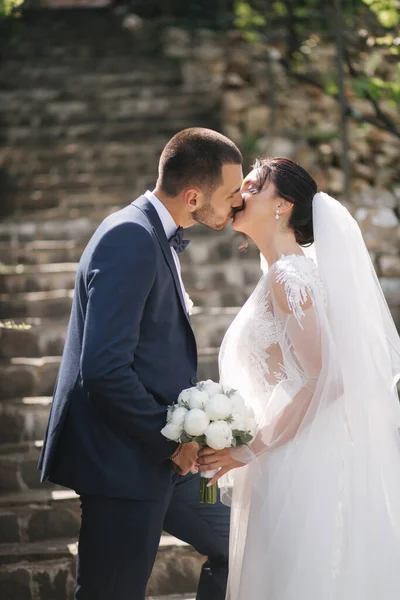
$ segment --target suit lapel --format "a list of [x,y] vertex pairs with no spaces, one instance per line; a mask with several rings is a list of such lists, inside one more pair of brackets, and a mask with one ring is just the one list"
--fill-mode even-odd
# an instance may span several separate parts
[[190,319],[187,311],[186,304],[179,278],[177,270],[166,235],[163,226],[156,210],[149,200],[145,196],[141,196],[131,204],[140,210],[147,218],[156,234],[166,261],[170,269],[181,304],[182,308],[190,326],[191,326]]

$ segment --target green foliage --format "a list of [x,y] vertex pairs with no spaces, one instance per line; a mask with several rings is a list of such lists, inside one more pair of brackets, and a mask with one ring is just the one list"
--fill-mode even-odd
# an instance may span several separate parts
[[255,43],[257,40],[257,36],[256,31],[258,30],[266,24],[266,19],[258,11],[251,7],[250,3],[240,0],[235,1],[234,15],[234,19],[233,23],[236,28],[242,31],[243,38],[250,43]]
[[400,106],[400,80],[392,82],[388,82],[379,77],[375,77],[360,76],[352,80],[352,86],[355,93],[359,98],[369,98],[376,102],[382,99],[388,100],[395,106]]
[[[344,83],[347,113],[358,120],[364,119],[400,137],[398,128],[391,118],[387,116],[380,102],[400,107],[400,68],[390,70],[394,74],[388,81],[386,65],[394,63],[400,54],[400,37],[395,28],[400,22],[400,0],[354,0],[342,3],[342,13],[337,15],[333,3],[323,3],[319,0],[240,0],[235,3],[235,25],[249,42],[264,41],[274,44],[275,31],[279,31],[281,63],[290,76],[315,85],[331,97],[339,99],[339,86],[336,56],[341,52],[335,32],[337,16],[342,21],[345,31],[343,38],[344,50],[341,57],[345,75]],[[351,97],[368,99],[372,104],[375,115],[364,115],[352,109]],[[324,49],[328,50],[324,71],[315,58],[319,53],[324,57]],[[329,44],[333,50],[329,58]],[[285,42],[281,42],[284,32]]]
[[370,9],[373,13],[374,12],[380,24],[387,28],[392,28],[399,24],[400,20],[400,0],[362,0]]
[[31,325],[24,323],[22,323],[18,324],[11,320],[6,320],[8,321],[0,321],[0,329],[19,330],[26,331],[24,330],[29,330],[31,329]]
[[258,11],[251,7],[250,3],[242,0],[237,0],[235,3],[235,18],[234,22],[235,26],[239,29],[247,30],[255,28],[264,26],[266,22],[265,18]]
[[16,9],[23,4],[24,0],[0,0],[0,18],[5,17],[11,16],[12,14],[15,10]]

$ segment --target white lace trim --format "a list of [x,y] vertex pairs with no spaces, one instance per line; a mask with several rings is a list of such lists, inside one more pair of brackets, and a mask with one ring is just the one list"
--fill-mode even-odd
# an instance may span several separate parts
[[275,263],[274,268],[277,283],[283,284],[289,308],[295,318],[302,328],[301,320],[304,316],[303,306],[309,297],[313,301],[317,293],[324,297],[323,285],[318,273],[317,266],[311,258],[301,255],[290,255],[283,256]]

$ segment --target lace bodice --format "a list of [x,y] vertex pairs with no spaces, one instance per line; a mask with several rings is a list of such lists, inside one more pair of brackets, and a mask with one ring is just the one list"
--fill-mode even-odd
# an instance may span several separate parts
[[[228,331],[221,350],[225,365],[230,364],[229,355],[236,364],[241,363],[240,373],[236,370],[238,383],[242,386],[246,382],[245,393],[261,398],[271,394],[275,386],[284,380],[290,379],[295,387],[299,387],[308,375],[298,359],[291,343],[287,340],[288,326],[302,331],[306,308],[311,301],[325,304],[323,285],[318,273],[318,269],[313,259],[300,255],[284,255],[264,273],[253,293],[239,313]],[[277,310],[277,294],[280,290],[286,310],[282,319],[282,311]],[[236,386],[234,381],[229,384]],[[229,376],[232,378],[232,369]],[[241,360],[236,360],[239,355]]]

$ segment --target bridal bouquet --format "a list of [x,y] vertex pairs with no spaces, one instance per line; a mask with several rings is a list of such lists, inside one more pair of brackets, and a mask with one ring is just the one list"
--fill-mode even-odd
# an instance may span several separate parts
[[[250,442],[255,434],[256,426],[253,410],[245,405],[243,398],[236,390],[208,380],[200,382],[194,387],[182,391],[176,403],[168,407],[167,422],[161,432],[167,439],[182,443],[195,441],[202,447],[207,446],[216,450],[242,445]],[[217,500],[217,484],[207,485],[217,471],[201,472],[200,487],[200,502],[208,504],[215,504]]]

